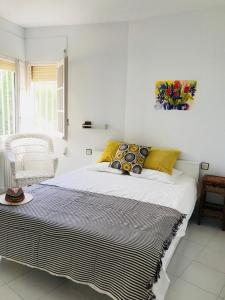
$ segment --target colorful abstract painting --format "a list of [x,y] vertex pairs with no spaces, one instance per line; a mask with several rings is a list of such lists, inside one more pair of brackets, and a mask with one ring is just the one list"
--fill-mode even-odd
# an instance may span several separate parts
[[197,81],[193,80],[166,80],[162,81],[157,81],[156,84],[155,90],[156,100],[155,107],[156,109],[171,110],[189,110],[191,107],[193,103],[196,91]]

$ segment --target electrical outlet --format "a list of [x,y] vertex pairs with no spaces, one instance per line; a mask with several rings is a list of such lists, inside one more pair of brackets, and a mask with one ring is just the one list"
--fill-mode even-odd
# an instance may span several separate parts
[[92,149],[86,149],[86,155],[92,155]]
[[201,169],[204,170],[209,170],[209,163],[206,162],[202,162],[201,165]]

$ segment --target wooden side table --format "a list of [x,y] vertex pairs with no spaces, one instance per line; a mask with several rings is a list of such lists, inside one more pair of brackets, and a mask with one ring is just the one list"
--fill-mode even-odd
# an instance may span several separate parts
[[[201,223],[201,218],[204,217],[211,217],[216,218],[222,220],[222,229],[225,230],[225,177],[216,176],[210,175],[205,175],[202,180],[201,192],[200,199],[199,211],[198,216],[198,220],[199,226]],[[224,199],[224,204],[222,205],[207,202],[206,200],[206,196],[207,192],[215,193],[221,195]]]

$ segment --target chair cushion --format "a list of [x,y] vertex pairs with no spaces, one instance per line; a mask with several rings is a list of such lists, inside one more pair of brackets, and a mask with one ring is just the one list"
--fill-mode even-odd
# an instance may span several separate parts
[[31,170],[33,171],[27,170],[29,171],[20,171],[16,172],[15,176],[16,180],[20,179],[37,178],[49,178],[54,177],[54,174],[53,173],[36,171]]

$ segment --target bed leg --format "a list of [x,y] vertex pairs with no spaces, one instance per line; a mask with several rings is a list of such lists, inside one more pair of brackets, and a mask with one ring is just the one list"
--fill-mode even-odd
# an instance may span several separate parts
[[0,256],[0,263],[2,259],[2,256]]

